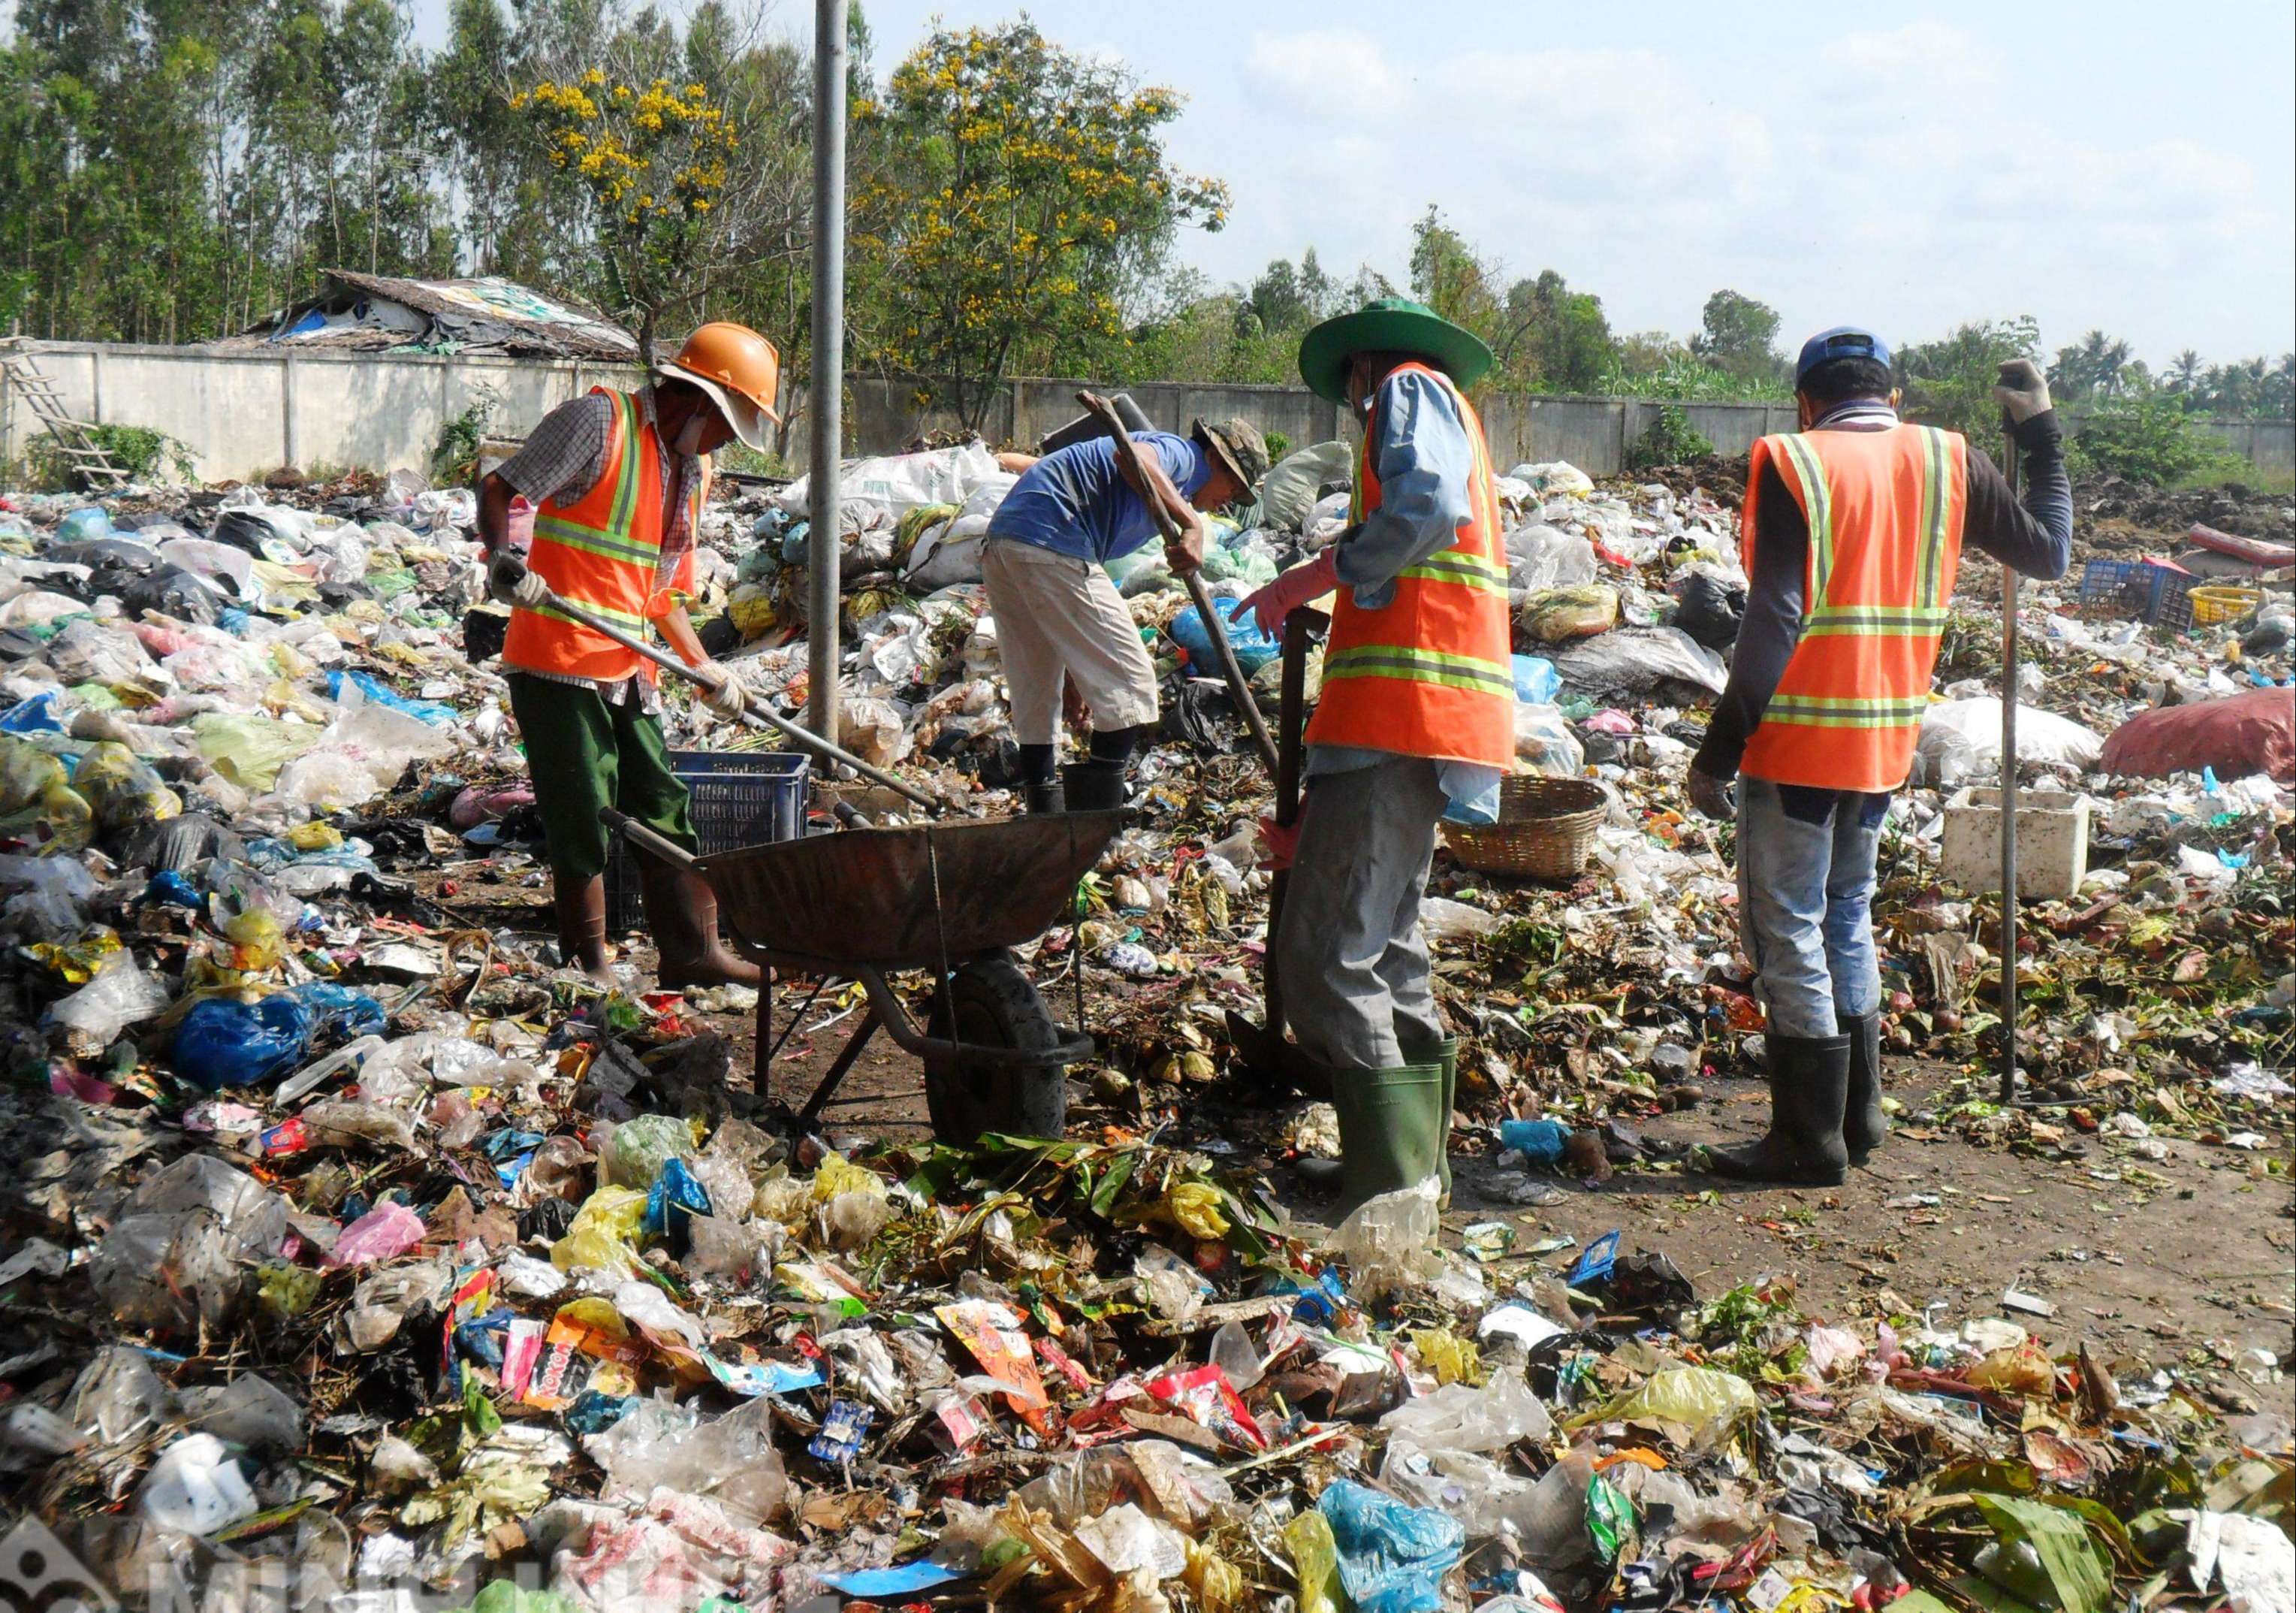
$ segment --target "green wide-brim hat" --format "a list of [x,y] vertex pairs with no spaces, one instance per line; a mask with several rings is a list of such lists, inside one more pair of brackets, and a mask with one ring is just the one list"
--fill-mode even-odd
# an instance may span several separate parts
[[1416,301],[1390,297],[1314,325],[1301,340],[1298,363],[1303,380],[1316,395],[1332,402],[1345,404],[1347,370],[1352,357],[1362,352],[1400,351],[1422,356],[1463,389],[1473,386],[1495,366],[1494,354],[1480,338]]

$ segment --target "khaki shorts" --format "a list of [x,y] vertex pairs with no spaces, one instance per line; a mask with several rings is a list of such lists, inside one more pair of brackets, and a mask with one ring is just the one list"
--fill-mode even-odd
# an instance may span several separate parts
[[992,536],[983,547],[983,574],[1009,694],[1015,737],[1021,745],[1054,744],[1061,730],[1062,672],[1074,682],[1089,709],[1095,731],[1111,731],[1155,722],[1159,711],[1154,667],[1127,606],[1105,572],[1094,564],[1029,543]]

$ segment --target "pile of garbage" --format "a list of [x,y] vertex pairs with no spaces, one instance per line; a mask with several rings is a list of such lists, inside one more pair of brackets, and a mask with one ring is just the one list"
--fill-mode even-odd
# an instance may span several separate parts
[[[1366,1610],[1950,1607],[2094,1613],[2162,1597],[2290,1610],[2296,1502],[2284,1411],[2228,1412],[2185,1364],[2103,1358],[2022,1310],[1806,1314],[1784,1276],[1696,1287],[1664,1254],[1439,1214],[1432,1182],[1320,1224],[1294,1164],[1337,1153],[1329,1108],[1298,1104],[1236,1125],[1225,1013],[1257,1011],[1267,892],[1253,828],[1269,796],[1193,613],[1154,547],[1111,568],[1165,677],[1165,733],[1137,767],[1139,816],[1024,964],[1074,983],[1101,1049],[1066,1140],[891,1140],[800,1125],[753,1090],[750,993],[602,990],[554,957],[537,821],[488,632],[472,498],[401,473],[317,488],[10,498],[0,516],[0,936],[12,950],[3,1105],[18,1160],[0,1287],[15,1333],[0,1370],[0,1484],[93,1587],[134,1606],[470,1607],[480,1613],[918,1605]],[[1965,790],[1998,771],[2000,618],[1965,581],[1914,786],[1893,805],[1880,903],[1892,1048],[1931,1062],[1941,1096],[1898,1122],[2042,1154],[2190,1135],[2247,1160],[2289,1135],[2296,786],[2269,712],[2200,743],[2194,712],[2289,684],[2286,581],[2265,571],[2249,613],[2191,632],[2129,619],[2122,593],[2081,600],[2080,561],[2062,585],[2026,588],[2022,768],[2086,813],[2080,866],[2025,906],[2020,1057],[2046,1111],[1991,1103],[2000,904],[1954,862]],[[1600,781],[1607,805],[1583,876],[1561,885],[1503,879],[1440,853],[1425,915],[1442,997],[1462,1034],[1462,1201],[1536,1208],[1611,1177],[1694,1169],[1637,1128],[1760,1067],[1761,1016],[1734,952],[1728,829],[1690,816],[1682,781],[1745,607],[1731,493],[1686,478],[1602,485],[1558,463],[1502,479],[1524,770]],[[1015,767],[978,544],[1014,473],[974,443],[845,468],[842,745],[1000,811]],[[793,712],[808,693],[803,485],[729,491],[706,514],[693,610],[707,645],[755,691]],[[1331,542],[1345,522],[1349,453],[1327,443],[1287,457],[1252,507],[1216,522],[1210,591],[1232,600]],[[752,740],[666,687],[672,745],[719,752]],[[1237,624],[1230,637],[1272,715],[1276,646]],[[2187,705],[2159,777],[2126,730]]]

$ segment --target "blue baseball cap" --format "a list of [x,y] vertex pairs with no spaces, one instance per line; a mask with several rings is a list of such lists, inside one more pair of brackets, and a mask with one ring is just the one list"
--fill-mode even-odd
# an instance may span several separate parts
[[1797,388],[1812,368],[1830,360],[1849,358],[1869,358],[1887,367],[1892,366],[1893,357],[1889,345],[1879,336],[1861,327],[1846,325],[1830,328],[1809,338],[1801,348],[1794,373]]

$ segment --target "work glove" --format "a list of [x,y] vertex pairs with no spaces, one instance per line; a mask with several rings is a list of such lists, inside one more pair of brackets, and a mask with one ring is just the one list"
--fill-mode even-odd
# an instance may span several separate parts
[[1232,623],[1249,612],[1253,613],[1261,634],[1280,639],[1284,620],[1292,612],[1332,591],[1337,586],[1334,549],[1328,548],[1313,560],[1279,574],[1275,580],[1237,603],[1227,613]]
[[2001,363],[1993,395],[2015,424],[2020,425],[2051,409],[2053,406],[2046,377],[2033,360],[2021,358]]
[[546,581],[529,569],[518,556],[503,548],[490,555],[488,570],[488,593],[496,602],[530,610],[540,609],[552,593]]
[[748,709],[749,696],[744,687],[728,668],[714,661],[706,661],[696,670],[704,679],[713,680],[713,685],[704,695],[704,702],[713,712],[729,720],[738,721]]
[[1698,812],[1710,819],[1726,820],[1735,816],[1734,789],[1732,783],[1693,766],[1688,774],[1688,792],[1692,804]]

